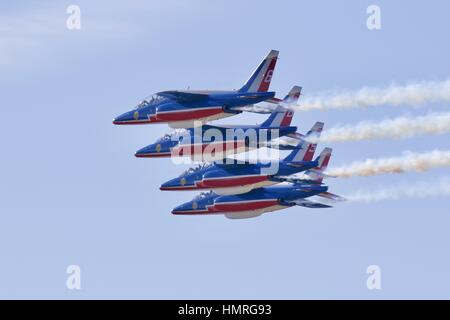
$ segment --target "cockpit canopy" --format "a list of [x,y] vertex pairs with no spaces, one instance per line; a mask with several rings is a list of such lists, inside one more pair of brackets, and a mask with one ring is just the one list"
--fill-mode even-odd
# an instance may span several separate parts
[[216,195],[213,191],[209,191],[207,192],[203,192],[196,196],[196,197],[192,200],[197,201],[210,197],[214,195]]
[[208,167],[212,165],[212,163],[205,162],[200,164],[195,167],[192,167],[188,169],[184,172],[183,171],[182,175],[185,175],[193,173]]
[[175,130],[165,134],[157,140],[158,143],[172,141],[180,141],[180,138],[185,136],[189,136],[189,131],[185,129],[177,129]]
[[136,107],[136,109],[139,109],[153,105],[154,105],[168,98],[166,98],[157,94],[153,94],[143,99]]

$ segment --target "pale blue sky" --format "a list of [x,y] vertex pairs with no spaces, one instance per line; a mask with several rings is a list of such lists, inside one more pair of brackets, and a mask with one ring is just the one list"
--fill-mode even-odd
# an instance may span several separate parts
[[[171,208],[192,198],[196,193],[165,193],[158,190],[159,184],[177,175],[187,166],[175,166],[169,159],[136,159],[133,152],[170,130],[164,125],[128,127],[112,126],[113,117],[129,109],[144,96],[161,90],[190,88],[207,89],[230,89],[239,88],[269,49],[280,49],[280,57],[271,86],[282,97],[294,84],[303,85],[305,95],[336,88],[356,89],[365,86],[384,86],[394,81],[402,83],[412,80],[444,80],[450,76],[448,32],[450,5],[447,1],[182,1],[132,1],[46,1],[35,3],[21,1],[0,3],[0,81],[3,123],[0,127],[3,150],[1,159],[0,298],[267,298],[450,298],[450,259],[448,254],[450,215],[448,198],[406,199],[368,204],[341,204],[330,210],[313,210],[297,207],[249,220],[231,221],[221,217],[183,217],[170,215]],[[448,135],[407,139],[331,144],[335,151],[331,164],[339,165],[369,157],[395,156],[404,150],[425,151],[437,148],[450,149]],[[386,106],[364,110],[297,113],[294,120],[303,133],[318,119],[327,125],[418,114],[449,109],[444,103],[417,109]],[[331,191],[339,194],[422,180],[429,181],[448,175],[448,168],[428,172],[329,181]],[[66,7],[73,2],[82,8],[82,30],[66,30]],[[372,264],[380,265],[382,273],[382,291],[369,291],[366,287],[366,267]],[[373,2],[381,7],[382,28],[379,32],[366,29],[366,7]],[[66,266],[78,264],[82,271],[82,290],[66,290]],[[222,122],[256,123],[267,116],[243,114]]]

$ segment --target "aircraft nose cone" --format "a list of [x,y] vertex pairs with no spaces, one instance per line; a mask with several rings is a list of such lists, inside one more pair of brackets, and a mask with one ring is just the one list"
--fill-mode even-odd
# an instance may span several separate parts
[[179,180],[180,179],[173,179],[161,184],[160,189],[161,190],[171,190],[180,185]]
[[135,152],[135,157],[146,157],[150,155],[155,151],[149,146],[145,146],[147,147],[142,148]]
[[171,185],[167,182],[166,182],[162,184],[161,184],[159,189],[162,190],[168,190],[170,186]]
[[114,117],[113,124],[117,125],[121,125],[122,124],[126,121],[128,120],[127,114],[125,114],[127,113],[123,114],[115,118]]
[[191,202],[187,202],[189,203],[185,203],[174,208],[171,212],[173,214],[179,214],[188,213],[191,209],[192,211],[192,206]]
[[183,176],[181,176],[174,179],[168,181],[164,183],[160,186],[160,190],[186,190],[191,189],[194,187],[194,183],[190,178]]
[[171,151],[170,146],[169,146],[165,143],[155,143],[142,148],[135,152],[135,156],[138,157],[156,158],[157,157],[170,157],[171,155]]
[[129,111],[125,113],[124,113],[113,119],[113,124],[118,125],[129,124],[139,119],[139,112],[137,111]]
[[180,211],[184,210],[183,209],[183,205],[179,206],[178,206],[174,208],[171,212],[173,214],[180,214]]

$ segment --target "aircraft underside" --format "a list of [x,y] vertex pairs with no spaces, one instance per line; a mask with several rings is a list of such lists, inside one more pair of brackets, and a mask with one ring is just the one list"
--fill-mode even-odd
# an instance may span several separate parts
[[275,205],[255,210],[236,212],[234,212],[224,213],[224,216],[229,219],[247,219],[257,217],[265,213],[271,212],[283,209],[287,208],[285,207],[287,206],[279,205]]
[[[211,111],[207,112],[202,112],[198,111],[192,112],[191,111],[187,112],[180,112],[180,115],[183,114],[183,116],[179,116],[182,120],[176,120],[178,117],[163,117],[161,118],[158,114],[158,118],[162,119],[169,119],[167,120],[162,120],[168,122],[169,127],[176,129],[185,128],[189,128],[198,127],[211,121],[217,120],[229,117],[235,115],[235,113],[230,113],[224,112],[222,108],[218,109],[215,109]],[[190,117],[190,119],[186,118]]]
[[212,189],[216,194],[221,195],[225,195],[242,194],[246,193],[254,189],[277,184],[277,182],[267,180],[265,181],[264,181],[248,185],[238,186],[234,187],[220,188],[212,188]]

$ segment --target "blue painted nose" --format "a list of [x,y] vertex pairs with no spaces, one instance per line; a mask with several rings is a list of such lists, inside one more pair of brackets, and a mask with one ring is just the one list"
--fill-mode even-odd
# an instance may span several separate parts
[[156,143],[147,146],[135,152],[135,156],[138,157],[146,157],[150,158],[155,157],[170,157],[171,155],[171,151],[170,147],[163,143]]
[[192,201],[183,204],[176,207],[172,210],[172,214],[187,214],[191,211],[193,210],[193,205]]
[[135,152],[135,156],[138,157],[146,157],[154,153],[154,150],[149,146],[145,146],[147,147],[142,148]]
[[182,183],[186,180],[182,180],[185,178],[177,178],[168,181],[162,184],[161,183],[160,190],[170,190],[179,189],[181,186],[182,188]]
[[113,120],[113,124],[118,125],[135,123],[134,122],[139,119],[139,113],[136,109],[136,111],[129,111],[120,115]]
[[148,112],[144,110],[139,109],[135,109],[122,114],[113,120],[113,124],[119,125],[136,124],[141,124],[150,123]]

